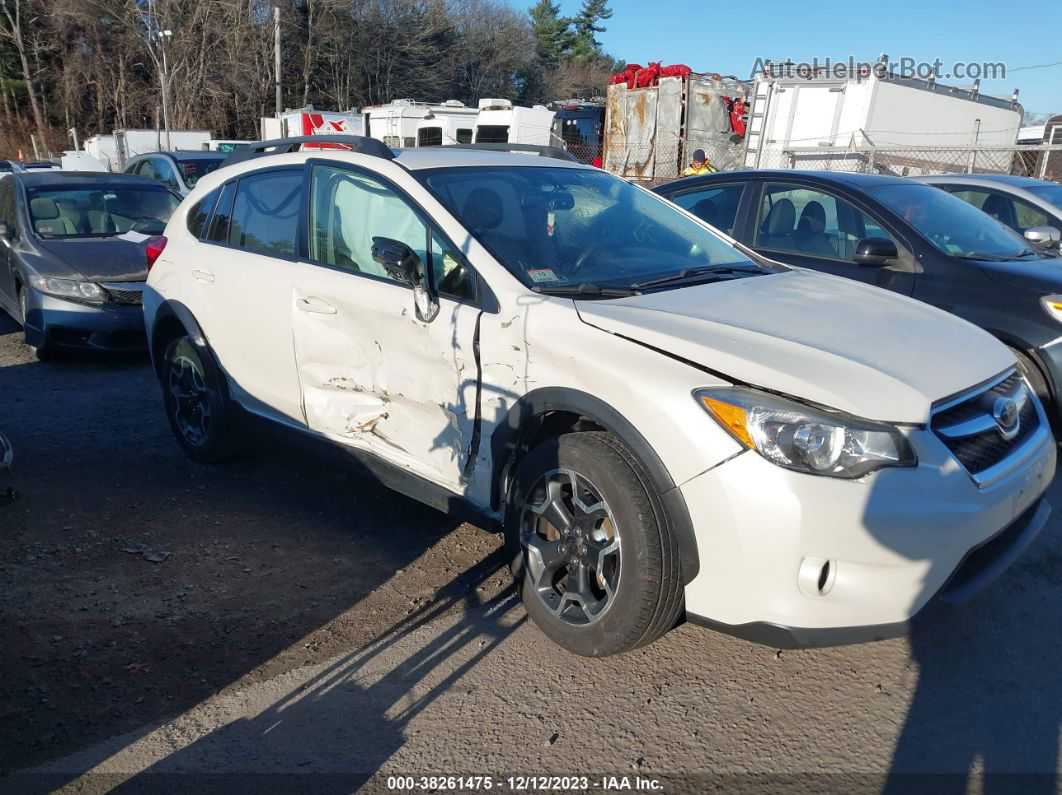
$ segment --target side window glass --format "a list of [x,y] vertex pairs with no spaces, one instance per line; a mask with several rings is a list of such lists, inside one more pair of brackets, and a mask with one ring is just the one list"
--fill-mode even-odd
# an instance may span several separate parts
[[464,144],[472,143],[473,137],[473,129],[458,129],[456,132],[457,143]]
[[292,170],[261,173],[243,177],[239,180],[230,218],[227,241],[232,246],[269,255],[295,256],[297,252],[297,236],[303,179],[301,170]]
[[15,203],[15,194],[13,178],[9,178],[0,180],[0,223],[7,225],[12,240],[17,236],[17,215]]
[[1052,226],[1057,225],[1048,218],[1046,213],[1035,207],[1020,200],[1014,200],[1014,204],[1016,221],[1018,231],[1024,234],[1028,229],[1039,226]]
[[139,166],[138,175],[153,179],[157,179],[156,171],[155,171],[153,158],[142,160]]
[[187,227],[190,233],[197,239],[202,238],[208,220],[222,190],[217,188],[198,202],[188,211],[187,218]]
[[210,223],[207,240],[219,243],[223,243],[227,240],[236,182],[225,184],[217,204],[217,208]]
[[173,188],[177,188],[178,186],[176,175],[171,164],[166,159],[160,158],[155,161],[156,179],[164,183]]
[[947,187],[944,189],[957,197],[981,210],[989,196],[987,191],[967,189],[961,189],[954,187]]
[[871,218],[848,202],[830,193],[791,185],[767,184],[758,216],[755,245],[762,248],[794,253],[808,256],[851,261],[857,241],[867,237],[879,237],[892,238]]
[[465,259],[450,246],[441,236],[433,232],[431,239],[431,265],[435,287],[440,294],[452,296],[460,299],[475,300],[476,292],[476,274],[466,263]]
[[672,201],[721,231],[732,235],[738,208],[744,187],[741,183],[732,185],[719,185],[688,191],[670,197]]
[[310,219],[310,256],[315,261],[388,279],[386,270],[371,258],[372,237],[386,237],[406,243],[424,264],[428,261],[426,226],[404,200],[383,184],[365,175],[334,168],[321,166],[313,168]]

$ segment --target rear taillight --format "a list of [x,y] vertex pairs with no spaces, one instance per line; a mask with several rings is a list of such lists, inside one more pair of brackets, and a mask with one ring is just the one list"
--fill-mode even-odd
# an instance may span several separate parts
[[146,242],[145,249],[147,270],[150,271],[152,267],[164,250],[167,243],[167,237],[160,235],[149,238]]

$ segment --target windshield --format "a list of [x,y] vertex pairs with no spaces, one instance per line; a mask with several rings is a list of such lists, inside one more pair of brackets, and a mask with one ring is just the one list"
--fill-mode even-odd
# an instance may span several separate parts
[[1062,211],[1062,185],[1042,185],[1027,187],[1029,192],[1048,202]]
[[141,186],[131,187],[113,185],[91,188],[29,189],[29,213],[33,228],[41,236],[47,238],[82,237],[107,237],[132,231],[148,235],[161,234],[170,216],[179,204],[178,199],[167,190]]
[[970,204],[936,187],[911,183],[870,188],[866,191],[907,221],[940,251],[956,257],[987,260],[1003,260],[1026,256],[1029,251],[1028,244],[1019,236],[1004,225]]
[[623,288],[684,271],[741,267],[759,272],[760,268],[729,244],[667,202],[597,168],[509,167],[454,168],[429,172],[421,179],[478,240],[525,285],[542,289],[581,285]]
[[216,158],[201,157],[193,158],[177,158],[177,162],[181,170],[186,185],[190,188],[194,188],[200,178],[216,170],[226,160],[225,156],[220,156]]

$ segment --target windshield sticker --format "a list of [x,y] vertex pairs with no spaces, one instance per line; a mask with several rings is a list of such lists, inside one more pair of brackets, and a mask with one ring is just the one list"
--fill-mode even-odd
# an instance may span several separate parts
[[555,214],[552,210],[547,213],[547,236],[551,237],[554,235],[555,227]]
[[528,269],[527,272],[532,281],[537,283],[561,281],[551,268],[536,268],[534,269]]

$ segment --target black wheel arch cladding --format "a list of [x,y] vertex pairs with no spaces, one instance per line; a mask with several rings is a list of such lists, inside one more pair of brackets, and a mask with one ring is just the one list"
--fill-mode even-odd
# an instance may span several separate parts
[[516,402],[490,436],[493,463],[491,505],[496,509],[503,504],[508,480],[512,475],[515,460],[527,452],[529,431],[535,427],[535,419],[553,412],[571,413],[587,419],[613,434],[635,455],[650,477],[664,506],[680,552],[683,584],[691,582],[699,571],[698,549],[691,518],[683,497],[657,453],[632,423],[616,409],[596,396],[576,389],[561,387],[544,387],[527,393]]

